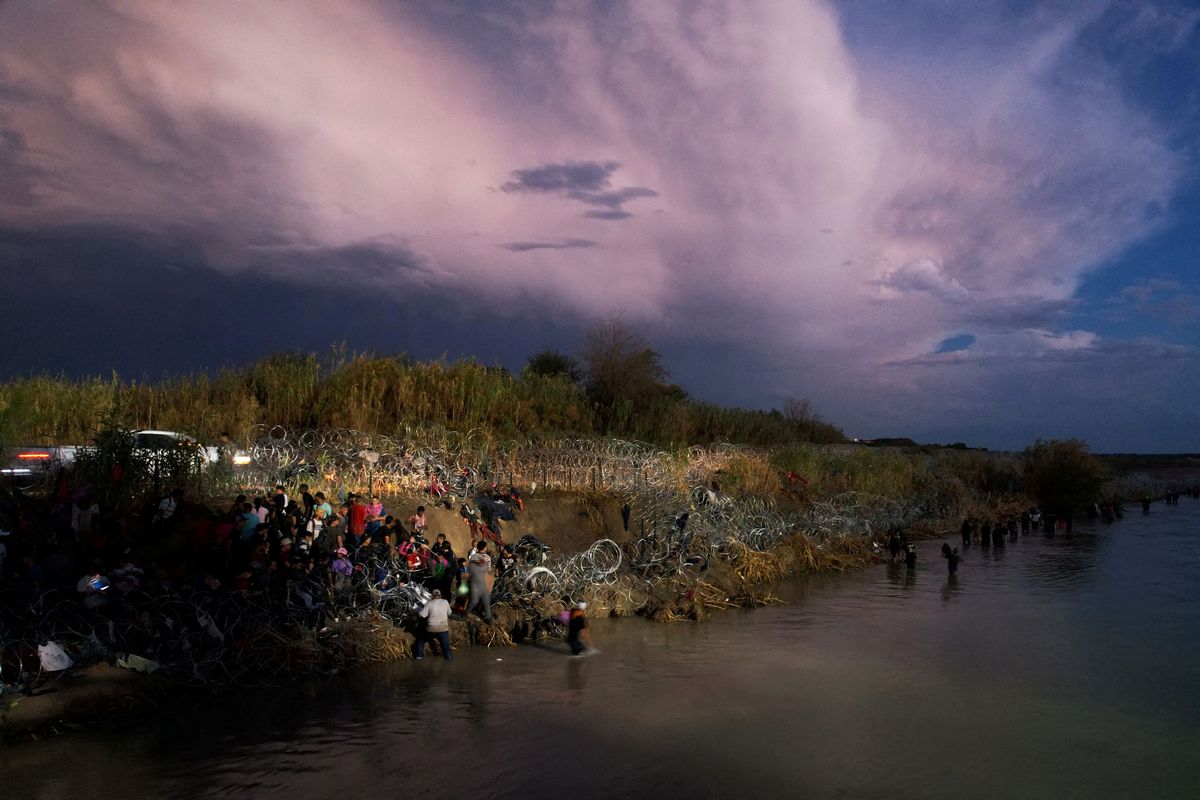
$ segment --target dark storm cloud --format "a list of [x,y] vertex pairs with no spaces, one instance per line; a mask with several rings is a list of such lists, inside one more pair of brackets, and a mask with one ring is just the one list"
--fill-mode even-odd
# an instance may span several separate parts
[[612,191],[591,193],[587,192],[571,192],[568,196],[572,199],[591,205],[603,206],[612,209],[620,209],[623,204],[630,200],[645,197],[658,197],[658,192],[645,187],[629,187]]
[[[324,352],[336,342],[358,351],[404,352],[417,359],[473,357],[517,369],[529,355],[552,346],[570,351],[577,335],[570,318],[558,318],[537,302],[513,303],[483,326],[461,324],[478,312],[478,295],[412,284],[399,296],[336,270],[326,285],[301,284],[286,276],[250,270],[232,274],[210,269],[201,248],[174,242],[149,242],[140,231],[93,227],[61,228],[35,233],[0,228],[0,279],[5,287],[5,313],[0,316],[0,339],[22,345],[0,349],[0,379],[44,370],[71,375],[105,375],[112,369],[127,377],[171,375],[246,363],[278,351]],[[344,259],[367,259],[387,270],[395,267],[398,249],[353,247],[279,256],[281,264],[298,257],[337,270]]]
[[304,280],[312,276],[321,276],[322,281],[345,280],[361,283],[394,286],[399,282],[406,284],[423,283],[437,273],[429,259],[402,243],[379,241],[367,241],[336,247],[306,246],[250,247],[250,265],[274,276]]
[[[1021,379],[1025,360],[1102,346],[1085,335],[1087,309],[1056,306],[1084,274],[1160,227],[1142,209],[1169,208],[1191,161],[1173,151],[1194,138],[1193,121],[1167,131],[1089,50],[1064,63],[1086,22],[1050,3],[1032,13],[1000,0],[983,20],[974,5],[960,14],[973,36],[949,36],[914,6],[870,12],[887,47],[873,47],[840,18],[872,4],[828,2],[524,2],[237,4],[44,1],[5,4],[0,33],[0,128],[12,132],[0,141],[0,228],[46,231],[37,258],[0,258],[7,299],[0,365],[136,364],[170,369],[346,340],[352,345],[507,359],[519,340],[569,351],[574,330],[618,307],[649,332],[663,353],[708,336],[672,377],[709,399],[754,405],[819,384],[819,406],[865,425],[876,417],[943,420],[948,399],[967,392],[995,404],[986,417],[1019,423],[1029,414],[1027,395],[996,390]],[[948,335],[969,329],[979,335],[967,358],[1011,358],[1011,365],[958,386],[961,370],[879,370],[878,364],[927,353]],[[120,228],[121,236],[72,237],[61,228],[82,223]],[[654,225],[626,224],[639,201],[659,212]],[[539,318],[556,314],[566,339],[542,338]],[[1104,386],[1114,370],[1088,361],[1076,368]],[[601,239],[604,246],[563,248],[571,240]],[[907,23],[933,40],[897,32]],[[894,313],[876,313],[879,300],[894,302]],[[1174,46],[1182,35],[1151,35]]]
[[500,245],[505,249],[515,252],[526,252],[535,250],[550,249],[554,250],[598,247],[598,242],[582,239],[568,239],[559,242],[525,241],[510,242]]
[[584,217],[606,220],[622,220],[631,217],[631,213],[621,210],[592,210],[585,212]]
[[538,167],[526,168],[513,171],[512,175],[514,179],[502,185],[501,189],[508,193],[531,192],[596,192],[606,188],[609,184],[612,175],[621,165],[615,161],[603,162],[586,161],[557,164],[544,164]]
[[1031,296],[1016,296],[1014,297],[994,298],[968,306],[962,311],[961,320],[965,323],[1002,330],[1010,330],[1028,327],[1053,327],[1062,320],[1063,316],[1077,308],[1079,303],[1075,298],[1053,299]]
[[658,196],[658,192],[646,187],[636,186],[610,189],[612,176],[620,166],[619,162],[571,161],[558,164],[548,164],[512,171],[512,179],[499,187],[506,193],[536,193],[557,195],[583,204],[602,207],[603,211],[588,211],[583,216],[597,219],[618,220],[633,216],[622,207],[631,200]]

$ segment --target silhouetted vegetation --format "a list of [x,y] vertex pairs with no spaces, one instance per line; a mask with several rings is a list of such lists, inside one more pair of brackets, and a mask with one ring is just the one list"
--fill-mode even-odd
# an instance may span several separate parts
[[529,358],[523,370],[523,375],[530,375],[540,377],[565,377],[573,383],[582,382],[583,375],[578,361],[573,357],[552,349],[548,349],[535,354]]
[[724,408],[688,398],[681,389],[659,382],[667,375],[651,350],[622,339],[586,353],[587,383],[576,382],[570,357],[534,356],[540,366],[517,375],[470,360],[415,362],[402,356],[378,356],[333,350],[326,358],[310,354],[279,354],[241,368],[197,373],[150,382],[124,380],[116,375],[77,380],[46,375],[15,379],[0,384],[0,444],[85,443],[92,440],[105,420],[130,429],[155,428],[188,432],[201,441],[213,441],[224,430],[243,442],[256,424],[319,428],[353,428],[391,435],[415,428],[479,431],[493,438],[566,435],[610,435],[666,445],[701,444],[723,441],[760,445],[844,441],[840,431],[824,422],[790,420],[781,412]]
[[1039,441],[1025,449],[1021,466],[1026,492],[1035,498],[1043,508],[1057,514],[1066,514],[1078,512],[1097,499],[1108,474],[1103,464],[1089,453],[1087,444],[1077,439]]

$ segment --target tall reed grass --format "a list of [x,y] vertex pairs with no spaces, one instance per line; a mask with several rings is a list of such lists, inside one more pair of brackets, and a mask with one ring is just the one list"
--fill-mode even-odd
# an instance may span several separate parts
[[[336,350],[329,356],[290,354],[272,356],[239,369],[195,373],[152,382],[121,379],[117,374],[76,380],[61,376],[40,375],[0,382],[0,444],[21,445],[88,442],[109,416],[127,428],[179,430],[211,442],[223,431],[244,442],[257,424],[318,428],[354,428],[389,435],[420,429],[476,431],[492,440],[567,434],[616,436],[671,446],[729,441],[764,446],[800,442],[843,441],[840,431],[830,425],[792,422],[779,413],[727,408],[686,399],[663,397],[648,413],[600,414],[581,387],[564,376],[515,375],[471,360],[415,362],[401,356],[377,356]],[[601,419],[616,419],[615,427],[600,429]]]
[[846,449],[806,446],[780,447],[771,456],[772,466],[780,473],[794,471],[807,482],[806,491],[814,496],[828,496],[850,491],[860,492],[898,500],[917,496],[929,489],[935,480],[931,463],[922,456],[895,450],[857,447]]

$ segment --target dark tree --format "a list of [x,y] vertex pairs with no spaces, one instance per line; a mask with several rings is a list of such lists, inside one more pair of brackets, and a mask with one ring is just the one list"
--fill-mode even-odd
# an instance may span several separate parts
[[1024,450],[1022,462],[1022,475],[1027,492],[1036,498],[1041,507],[1055,514],[1067,514],[1080,511],[1096,500],[1107,477],[1103,464],[1089,453],[1086,443],[1077,439],[1039,441]]
[[583,376],[578,362],[574,357],[561,353],[557,350],[547,349],[531,356],[523,369],[523,374],[541,377],[550,377],[559,376],[564,377],[575,383],[579,383]]
[[816,423],[820,423],[821,419],[815,411],[810,400],[806,398],[793,397],[786,397],[783,406],[783,414],[786,419],[801,426],[810,426]]
[[622,320],[614,317],[588,331],[585,337],[582,355],[585,372],[587,392],[607,430],[612,430],[617,423],[643,411],[664,392],[662,386],[667,377],[667,372],[660,362],[660,357],[634,329]]

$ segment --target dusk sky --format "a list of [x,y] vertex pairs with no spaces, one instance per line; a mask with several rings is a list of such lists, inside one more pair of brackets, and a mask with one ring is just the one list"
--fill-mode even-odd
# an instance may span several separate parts
[[472,356],[515,369],[542,348],[577,351],[585,328],[616,313],[629,321],[660,351],[673,380],[702,400],[760,408],[778,407],[786,396],[808,397],[821,416],[855,437],[896,436],[1018,450],[1038,438],[1082,437],[1097,451],[1200,452],[1195,393],[1200,384],[1200,6],[1168,2],[817,1],[642,2],[0,2],[0,272],[4,288],[0,377],[43,371],[144,377],[245,363],[275,351],[321,351],[333,343],[424,358]]

